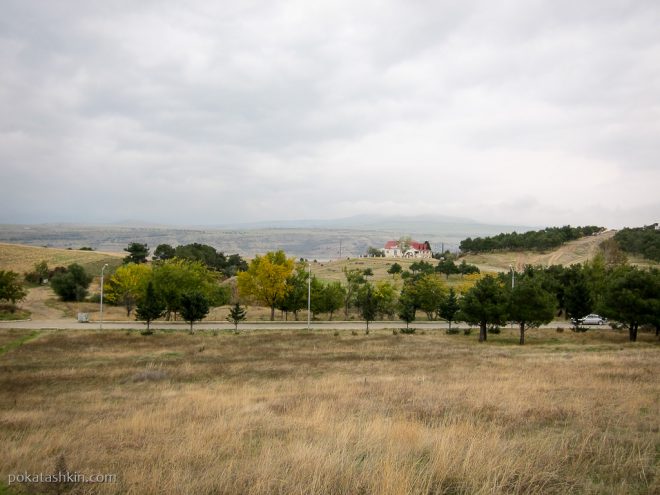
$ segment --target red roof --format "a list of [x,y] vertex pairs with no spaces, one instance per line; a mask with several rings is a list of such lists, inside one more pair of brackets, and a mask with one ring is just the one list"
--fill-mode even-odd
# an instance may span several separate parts
[[[410,247],[418,251],[423,251],[427,250],[427,246],[425,242],[410,241]],[[384,249],[397,249],[399,246],[397,240],[393,240],[386,242]]]

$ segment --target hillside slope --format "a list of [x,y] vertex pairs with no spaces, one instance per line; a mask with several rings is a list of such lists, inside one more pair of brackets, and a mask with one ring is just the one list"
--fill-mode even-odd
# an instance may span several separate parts
[[592,258],[597,254],[600,243],[614,236],[615,231],[608,231],[596,236],[590,236],[569,242],[552,251],[509,251],[490,253],[471,254],[464,257],[468,263],[475,264],[482,270],[495,271],[507,271],[511,264],[519,270],[525,265],[570,265],[584,262]]
[[94,274],[99,273],[103,264],[107,263],[112,267],[116,267],[122,264],[123,255],[116,253],[108,253],[104,252],[72,250],[22,245],[18,244],[0,243],[0,270],[10,270],[21,273],[32,271],[35,264],[45,259],[51,269],[60,266],[67,266],[73,263],[77,263],[81,265],[90,273]]

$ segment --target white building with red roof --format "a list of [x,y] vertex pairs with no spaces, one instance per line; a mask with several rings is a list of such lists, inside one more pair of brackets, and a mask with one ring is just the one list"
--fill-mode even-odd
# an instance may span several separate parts
[[427,240],[423,242],[411,241],[402,246],[399,240],[391,240],[386,243],[384,249],[385,257],[417,258],[432,258],[432,252],[430,244]]

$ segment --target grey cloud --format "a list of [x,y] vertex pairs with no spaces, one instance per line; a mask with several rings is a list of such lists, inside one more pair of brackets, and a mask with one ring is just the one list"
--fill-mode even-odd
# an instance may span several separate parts
[[[630,204],[617,210],[616,217],[648,222],[657,210],[644,195],[617,190],[623,185],[645,191],[659,179],[660,83],[660,7],[653,1],[620,2],[506,1],[357,3],[353,2],[193,2],[184,6],[175,2],[23,2],[7,1],[0,24],[0,158],[4,221],[71,220],[110,220],[118,218],[187,222],[264,219],[350,215],[365,209],[405,209],[407,205],[481,219],[521,223],[525,211],[550,224],[587,210],[607,221],[609,199],[624,195]],[[574,195],[579,186],[545,173],[553,167],[583,180],[594,175],[603,191],[601,197]],[[533,208],[498,206],[490,196],[509,190],[514,205],[533,199]],[[85,210],[63,192],[75,187]],[[572,209],[556,208],[571,197]],[[92,190],[103,183],[103,195]]]

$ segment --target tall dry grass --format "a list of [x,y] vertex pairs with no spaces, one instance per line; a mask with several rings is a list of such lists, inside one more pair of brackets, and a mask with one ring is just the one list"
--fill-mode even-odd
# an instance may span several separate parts
[[437,334],[397,336],[383,332],[362,336],[286,332],[187,336],[179,333],[161,333],[149,338],[130,332],[48,332],[0,357],[0,463],[4,482],[10,472],[50,472],[62,452],[70,469],[83,473],[117,473],[118,484],[73,486],[71,493],[193,493],[446,494],[537,493],[658,493],[659,397],[660,347],[649,335],[636,345],[626,343],[626,335],[610,333],[605,337],[537,332],[527,347],[509,345],[516,337],[507,330],[482,347],[471,337]]

